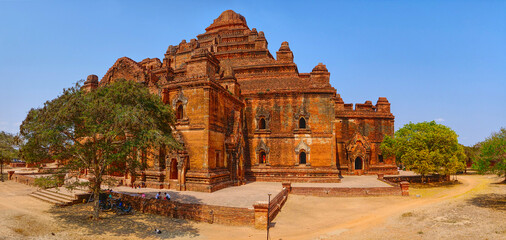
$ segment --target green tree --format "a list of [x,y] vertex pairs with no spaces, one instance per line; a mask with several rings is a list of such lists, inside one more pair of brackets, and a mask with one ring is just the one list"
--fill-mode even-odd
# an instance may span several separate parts
[[476,169],[481,173],[485,173],[490,171],[497,174],[497,175],[505,177],[504,183],[506,183],[506,128],[501,128],[499,132],[493,133],[485,141],[481,142],[480,155],[476,159],[472,167]]
[[3,166],[5,163],[9,163],[12,159],[17,157],[18,151],[16,148],[16,140],[15,136],[9,133],[3,131],[1,132],[0,133],[0,179],[3,183],[4,179],[3,172]]
[[386,135],[380,147],[384,155],[389,156],[395,156],[397,162],[419,174],[423,177],[429,174],[436,174],[449,175],[461,170],[465,169],[465,156],[463,148],[458,142],[457,138],[458,136],[453,130],[446,126],[438,124],[434,121],[429,122],[411,123],[405,125],[394,133],[394,138]]
[[[46,102],[42,108],[34,109],[30,111],[20,127],[20,133],[24,139],[24,143],[21,147],[21,152],[26,161],[35,162],[47,159],[62,160],[66,168],[73,171],[87,169],[92,177],[87,185],[93,193],[96,200],[94,208],[94,218],[99,220],[99,206],[98,202],[101,186],[107,178],[103,176],[114,167],[121,163],[132,168],[139,166],[136,156],[137,152],[163,145],[173,149],[179,148],[177,141],[173,138],[172,131],[174,120],[172,109],[161,101],[160,97],[150,93],[144,85],[132,81],[118,80],[111,84],[100,87],[90,92],[80,91],[80,82],[70,89],[64,89],[63,94],[52,100]],[[66,185],[71,184],[67,180]]]
[[482,144],[478,143],[472,146],[463,146],[466,157],[466,168],[469,164],[470,167],[474,163],[479,156],[479,154],[481,147],[481,145]]

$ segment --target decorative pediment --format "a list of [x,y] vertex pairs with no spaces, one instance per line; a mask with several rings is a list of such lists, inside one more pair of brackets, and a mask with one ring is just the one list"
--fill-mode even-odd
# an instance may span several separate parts
[[310,148],[302,139],[297,146],[296,145],[295,151],[297,154],[302,150],[303,150],[307,153],[311,152],[310,151]]
[[174,100],[172,101],[172,105],[175,109],[177,106],[177,102],[181,101],[184,106],[187,104],[188,100],[184,95],[182,90],[180,89],[178,92],[178,94]]
[[302,104],[298,110],[294,115],[294,119],[297,120],[298,120],[302,117],[304,117],[306,120],[309,119],[310,115],[307,109],[308,106],[307,101],[306,99],[303,99]]
[[370,151],[371,150],[371,146],[369,140],[364,136],[358,132],[356,132],[353,136],[346,144],[346,150],[350,152],[351,151],[356,147],[359,146],[363,146],[366,151]]
[[180,144],[181,144],[182,147],[185,147],[185,142],[183,134],[179,131],[173,131],[174,135],[174,139]]
[[268,154],[270,149],[267,146],[264,142],[265,141],[261,140],[260,141],[256,148],[256,152],[258,152],[262,150],[265,151],[266,154]]
[[270,120],[270,112],[264,108],[263,107],[259,107],[258,109],[257,107],[256,114],[255,118],[258,120],[263,116],[266,121]]

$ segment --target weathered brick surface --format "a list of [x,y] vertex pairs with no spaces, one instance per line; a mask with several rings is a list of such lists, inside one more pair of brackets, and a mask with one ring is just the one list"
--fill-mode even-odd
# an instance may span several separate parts
[[[163,59],[147,58],[139,62],[125,57],[118,59],[98,84],[95,77],[90,77],[83,89],[90,90],[120,78],[145,83],[153,94],[161,96],[164,102],[174,108],[177,118],[175,132],[184,149],[174,153],[161,149],[153,149],[140,154],[139,158],[147,168],[141,180],[148,182],[162,182],[163,186],[180,190],[190,190],[211,192],[229,186],[243,184],[246,180],[269,181],[339,182],[338,174],[397,174],[394,158],[381,158],[379,146],[385,134],[392,135],[394,131],[394,117],[390,110],[390,104],[386,98],[379,98],[375,106],[370,100],[360,104],[346,104],[330,83],[330,74],[324,64],[318,63],[310,73],[299,73],[294,57],[288,42],[283,42],[274,58],[267,48],[268,43],[264,32],[249,28],[245,18],[231,10],[226,10],[205,31],[189,41],[183,40],[177,45],[168,47]],[[300,126],[302,117],[306,127]],[[300,162],[304,155],[305,163]]]
[[12,162],[11,161],[10,166],[13,168],[26,167],[26,163]]
[[402,194],[401,187],[385,187],[363,188],[336,188],[314,187],[291,187],[291,194],[300,195],[307,195],[323,197],[352,197],[375,196],[398,195]]
[[34,174],[29,174],[15,173],[11,176],[10,180],[12,180],[16,182],[25,184],[30,185],[34,185],[35,183],[35,179]]
[[[405,181],[405,182],[414,183],[422,183],[422,177],[419,175],[414,175],[412,176],[386,176],[385,175],[384,180],[395,183],[399,183]],[[450,179],[450,175],[427,175],[429,176],[424,176],[423,180],[428,183],[433,182],[440,182],[449,181]]]
[[176,218],[200,221],[211,223],[217,223],[231,225],[238,225],[253,226],[255,219],[254,209],[218,206],[198,204],[182,203],[160,199],[148,199],[137,196],[113,192],[112,194],[116,197],[120,198],[125,202],[129,202],[136,211],[172,217]]

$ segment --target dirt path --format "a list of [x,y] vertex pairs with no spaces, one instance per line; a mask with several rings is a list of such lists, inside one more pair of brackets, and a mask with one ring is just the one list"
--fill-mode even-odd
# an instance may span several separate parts
[[[294,196],[290,196],[291,200],[307,202],[296,206],[290,206],[290,201],[275,221],[281,223],[272,230],[272,239],[334,239],[338,237],[345,239],[367,229],[373,228],[384,223],[389,217],[426,206],[458,198],[469,198],[473,193],[486,188],[490,181],[483,177],[475,176],[458,176],[462,184],[449,188],[427,189],[411,189],[411,194],[410,198],[404,197],[364,198],[335,198],[331,199]],[[294,208],[304,208],[308,214],[300,214]],[[341,207],[337,207],[332,204],[332,200],[336,206],[342,205]],[[287,225],[280,222],[291,222]],[[290,221],[290,219],[298,219],[298,221]],[[421,197],[416,197],[416,195],[421,195]]]
[[27,195],[36,189],[35,188],[27,187],[26,185],[9,182],[0,183],[0,239],[25,239],[30,236],[38,236],[50,234],[53,231],[58,231],[58,226],[53,224],[53,219],[46,212],[51,206],[51,205],[29,197]]
[[[330,232],[335,232],[342,229],[348,229],[347,234],[353,234],[359,231],[363,231],[364,229],[373,227],[383,223],[389,217],[394,214],[404,213],[408,210],[443,201],[463,195],[471,191],[476,188],[482,188],[486,183],[475,178],[464,177],[460,178],[462,186],[450,188],[446,191],[440,193],[433,197],[423,198],[424,197],[416,198],[416,194],[420,191],[412,191],[410,199],[412,201],[401,201],[396,204],[379,208],[364,216],[352,221],[334,226],[328,229],[322,229],[316,233],[318,234],[324,234]],[[414,194],[415,199],[412,198]]]
[[[272,240],[305,239],[448,239],[506,239],[506,202],[506,186],[489,184],[497,179],[490,176],[458,176],[462,184],[449,187],[422,189],[410,189],[411,196],[329,198],[291,195],[275,221],[270,235]],[[83,204],[65,208],[54,208],[48,204],[27,196],[34,188],[12,182],[0,183],[0,239],[142,239],[265,239],[267,232],[249,227],[240,227],[189,221],[145,214],[117,218],[113,216],[98,223],[91,223],[86,220],[91,208]],[[495,197],[496,210],[470,204],[469,199],[486,194],[485,198],[476,200],[476,202],[491,205],[486,202]],[[156,227],[162,230],[164,234],[156,235],[152,230]]]

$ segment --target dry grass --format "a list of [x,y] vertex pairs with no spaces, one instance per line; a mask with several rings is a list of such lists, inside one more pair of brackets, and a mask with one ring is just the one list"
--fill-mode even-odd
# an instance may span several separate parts
[[404,213],[400,216],[403,217],[412,217],[414,214],[411,212],[407,212],[405,213]]
[[[62,208],[54,207],[50,209],[49,213],[53,215],[58,222],[70,229],[80,229],[84,235],[109,235],[123,237],[135,237],[143,239],[151,237],[162,238],[189,237],[188,238],[199,236],[198,230],[193,227],[191,222],[181,219],[170,218],[165,216],[137,213],[133,215],[117,215],[113,213],[101,213],[101,218],[99,221],[91,219],[93,204],[89,204],[80,204]],[[156,234],[154,229],[159,229],[163,232],[160,234]]]

